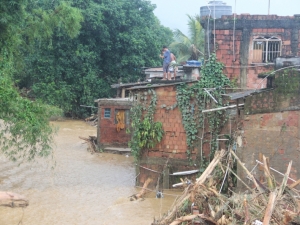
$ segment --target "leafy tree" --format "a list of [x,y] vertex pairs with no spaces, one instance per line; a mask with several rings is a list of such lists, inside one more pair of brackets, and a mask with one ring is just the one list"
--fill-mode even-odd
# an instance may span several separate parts
[[188,17],[188,21],[189,35],[186,35],[182,33],[179,29],[177,29],[173,32],[175,41],[171,43],[170,48],[175,52],[178,54],[178,62],[182,62],[188,60],[198,60],[201,55],[203,55],[204,39],[204,33],[201,26],[200,21],[200,16],[194,16],[187,15]]
[[2,152],[9,158],[13,160],[22,159],[31,160],[37,157],[48,156],[51,152],[51,145],[54,128],[49,125],[49,118],[62,112],[58,109],[44,104],[40,101],[34,101],[21,97],[13,81],[13,75],[21,71],[23,58],[24,49],[29,49],[36,40],[42,41],[46,38],[50,38],[56,28],[64,29],[69,36],[74,37],[80,28],[80,23],[83,19],[80,12],[75,8],[63,2],[61,2],[51,9],[45,10],[33,7],[35,3],[29,0],[28,1],[18,0],[13,1],[9,0],[3,0],[0,5],[0,12],[1,16],[0,23],[0,101],[1,105],[0,112],[0,147]]
[[56,105],[62,108],[67,115],[75,117],[83,116],[87,112],[85,108],[80,107],[80,105],[93,105],[95,99],[115,96],[111,89],[110,85],[117,82],[118,78],[122,77],[122,82],[136,82],[141,75],[141,67],[162,65],[158,56],[162,45],[171,43],[173,35],[171,31],[161,25],[153,13],[155,6],[151,5],[149,1],[139,0],[124,0],[120,1],[102,0],[74,0],[73,5],[81,10],[84,17],[84,21],[79,35],[73,39],[66,35],[64,30],[56,30],[50,44],[44,44],[36,43],[35,51],[26,57],[26,69],[23,73],[19,73],[16,77],[19,82],[19,86],[31,89],[31,96],[39,98],[48,103]]

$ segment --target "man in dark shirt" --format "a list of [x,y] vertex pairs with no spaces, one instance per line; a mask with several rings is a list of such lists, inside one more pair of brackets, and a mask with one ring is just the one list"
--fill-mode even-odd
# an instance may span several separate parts
[[164,80],[168,79],[169,81],[170,77],[169,67],[171,60],[171,56],[170,52],[167,47],[168,46],[163,46],[163,52],[164,50],[163,59],[163,70],[164,76],[163,80]]

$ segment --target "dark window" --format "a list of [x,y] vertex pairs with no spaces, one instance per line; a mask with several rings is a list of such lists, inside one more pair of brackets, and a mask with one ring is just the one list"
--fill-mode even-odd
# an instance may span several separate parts
[[110,118],[111,116],[111,109],[109,108],[105,108],[104,111],[104,118]]
[[276,37],[258,37],[253,40],[253,55],[252,62],[255,63],[267,63],[274,62],[276,58],[280,56],[281,54],[281,39],[280,39]]

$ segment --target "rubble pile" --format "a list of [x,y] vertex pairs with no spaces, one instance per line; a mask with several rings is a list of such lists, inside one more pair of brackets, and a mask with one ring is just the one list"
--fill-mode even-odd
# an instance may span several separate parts
[[[269,163],[267,158],[263,157],[263,162],[265,182],[258,181],[248,170],[232,150],[226,151],[221,149],[216,155],[202,175],[194,182],[185,187],[184,191],[181,197],[177,199],[171,209],[161,218],[157,220],[155,218],[152,225],[230,225],[253,225],[293,225],[300,224],[299,209],[300,198],[299,191],[295,188],[300,182],[300,180],[287,186],[287,181],[291,170],[292,162],[289,163],[288,167],[283,179],[280,183],[276,181],[270,171]],[[233,193],[229,195],[222,194],[216,187],[216,175],[216,171],[220,171],[220,167],[223,167],[223,178],[226,174],[225,170],[231,172],[245,187],[246,191],[242,193]],[[252,183],[249,185],[242,181],[231,169],[228,162],[230,158],[239,164],[240,167],[245,171]]]

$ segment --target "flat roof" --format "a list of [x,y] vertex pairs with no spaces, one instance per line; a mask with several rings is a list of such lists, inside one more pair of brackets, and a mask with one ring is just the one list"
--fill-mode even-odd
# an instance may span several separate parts
[[132,101],[132,99],[130,98],[102,98],[94,100],[94,102],[105,101]]
[[148,85],[142,86],[136,86],[129,88],[127,88],[127,90],[131,90],[144,89],[160,87],[171,86],[180,84],[189,83],[197,82],[197,80],[190,80],[182,81],[184,80],[178,81],[174,80],[176,81],[164,81],[169,83],[149,83]]
[[121,84],[123,83],[117,84],[113,84],[112,83],[111,88],[118,88],[127,87],[139,85],[142,85],[147,84],[152,82],[144,81],[142,82],[127,83]]
[[248,90],[240,92],[235,92],[226,94],[222,94],[223,96],[227,96],[228,97],[232,100],[234,100],[242,98],[249,96],[253,94],[260,93],[272,90],[274,88],[265,88],[261,89],[258,89]]

